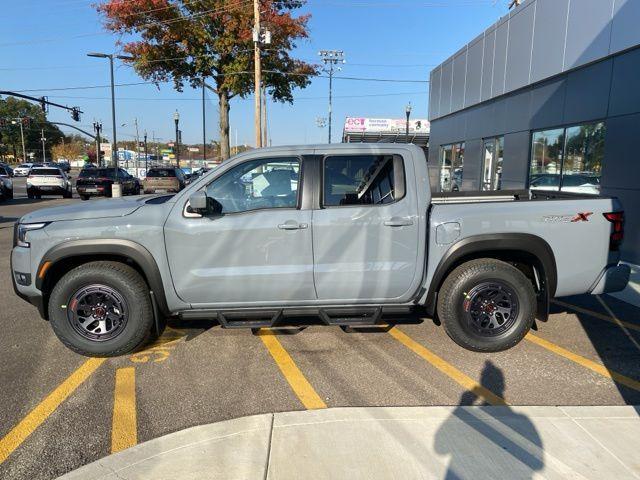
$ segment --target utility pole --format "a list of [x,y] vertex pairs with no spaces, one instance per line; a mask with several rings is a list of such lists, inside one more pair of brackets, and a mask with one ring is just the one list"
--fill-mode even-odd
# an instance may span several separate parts
[[101,143],[100,132],[102,128],[102,124],[101,123],[97,121],[93,123],[94,130],[96,131],[96,156],[98,167],[103,166],[103,163],[101,157]]
[[332,139],[332,82],[334,71],[334,69],[341,70],[341,67],[335,67],[336,64],[341,63],[345,63],[344,56],[344,52],[340,50],[321,50],[319,53],[325,66],[324,70],[329,76],[329,97],[328,120],[328,143],[331,143]]
[[268,136],[267,107],[266,94],[266,90],[264,85],[262,85],[262,126],[262,144],[264,147],[268,146]]
[[140,141],[139,140],[139,131],[137,118],[134,118],[134,123],[136,131],[136,158],[135,162],[134,167],[136,170],[136,177],[137,175],[137,170],[139,166]]
[[206,86],[204,76],[202,82],[202,122],[203,156],[203,167],[206,161],[206,121],[205,98],[205,88]]
[[148,171],[148,161],[147,142],[147,133],[145,130],[144,135],[144,144],[145,164],[145,178]]
[[406,135],[405,139],[406,143],[409,143],[409,133],[410,117],[412,109],[411,103],[409,102],[406,107],[405,109],[406,117]]
[[261,112],[261,75],[261,55],[260,36],[261,32],[260,19],[260,5],[259,0],[254,0],[254,29],[253,33],[254,45],[254,89],[255,103],[254,122],[256,145],[257,148],[262,148]]
[[43,163],[46,162],[45,145],[46,139],[44,136],[44,131],[45,130],[41,129],[41,135],[42,149],[42,153]]

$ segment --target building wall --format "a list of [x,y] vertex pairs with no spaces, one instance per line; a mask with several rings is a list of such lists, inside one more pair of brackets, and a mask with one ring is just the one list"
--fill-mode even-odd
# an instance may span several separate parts
[[528,0],[505,16],[431,72],[430,79],[430,92],[429,119],[433,120],[497,97],[556,75],[588,64],[640,44],[640,0]]
[[480,190],[483,139],[504,134],[504,158],[502,178],[502,189],[527,188],[529,170],[532,131],[602,120],[606,123],[605,150],[601,181],[602,194],[617,196],[623,203],[627,215],[623,259],[640,265],[640,82],[640,51],[639,47],[520,89],[466,109],[432,121],[429,156],[429,164],[432,188],[439,189],[439,146],[461,141],[465,142],[463,190]]

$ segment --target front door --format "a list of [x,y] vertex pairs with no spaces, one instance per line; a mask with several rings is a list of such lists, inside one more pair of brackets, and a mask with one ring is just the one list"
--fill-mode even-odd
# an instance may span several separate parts
[[299,205],[299,183],[301,163],[297,156],[248,160],[223,173],[206,186],[207,195],[221,204],[223,214],[198,216],[185,211],[185,205],[177,205],[165,225],[165,236],[169,263],[175,288],[179,297],[195,306],[209,306],[224,305],[261,306],[315,300],[311,230],[311,210],[300,210]]
[[415,189],[405,189],[405,185],[416,185],[410,163],[404,166],[401,155],[333,155],[325,157],[322,163],[323,181],[320,210],[314,210],[313,217],[314,277],[319,300],[334,303],[359,303],[393,301],[403,301],[410,295],[416,273],[419,241],[418,219],[415,213],[418,209]]

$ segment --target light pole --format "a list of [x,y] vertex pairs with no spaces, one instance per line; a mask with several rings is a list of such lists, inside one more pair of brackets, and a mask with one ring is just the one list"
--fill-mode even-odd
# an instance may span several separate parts
[[11,122],[14,126],[17,122],[19,124],[20,128],[21,137],[23,154],[23,163],[26,163],[26,153],[24,137],[23,125],[22,118],[18,120],[12,120]]
[[[332,139],[332,82],[334,71],[334,66],[338,63],[346,63],[344,56],[344,52],[340,50],[321,50],[319,53],[324,64],[329,66],[323,70],[329,75],[329,98],[328,121],[328,143],[331,143]],[[341,70],[338,66],[337,71]]]
[[112,158],[114,169],[114,181],[112,191],[112,196],[120,196],[121,193],[119,188],[118,177],[118,156],[117,145],[116,124],[115,101],[115,96],[114,73],[113,62],[114,58],[122,60],[133,60],[134,58],[129,56],[117,55],[92,52],[94,53],[88,53],[87,56],[98,58],[108,58],[110,65],[110,81],[111,93],[112,115]]
[[412,107],[410,102],[406,105],[405,109],[406,117],[406,143],[409,143],[409,124]]
[[180,147],[179,143],[180,139],[179,130],[179,122],[180,116],[178,111],[177,108],[173,116],[175,124],[175,133],[176,163],[178,168],[180,168]]

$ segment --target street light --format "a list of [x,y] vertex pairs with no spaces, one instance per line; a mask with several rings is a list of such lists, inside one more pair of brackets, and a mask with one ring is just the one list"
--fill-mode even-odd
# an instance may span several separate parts
[[116,125],[115,102],[115,96],[114,73],[113,62],[114,58],[122,60],[132,60],[135,58],[127,56],[92,52],[87,54],[87,56],[97,58],[105,58],[109,59],[110,67],[110,82],[111,92],[112,114],[112,159],[114,163],[114,173],[115,175],[112,190],[112,196],[120,196],[120,192],[118,180],[118,159],[117,144]]
[[406,105],[405,109],[406,117],[406,143],[409,143],[409,124],[412,107],[410,102]]
[[26,153],[24,136],[23,123],[22,118],[19,119],[13,120],[12,119],[11,124],[16,125],[14,124],[19,124],[20,128],[21,137],[23,154],[23,163],[26,163]]
[[177,108],[173,116],[175,124],[175,137],[176,157],[177,167],[180,168],[180,155],[179,146],[180,148],[179,141],[179,122],[180,116],[178,111]]

